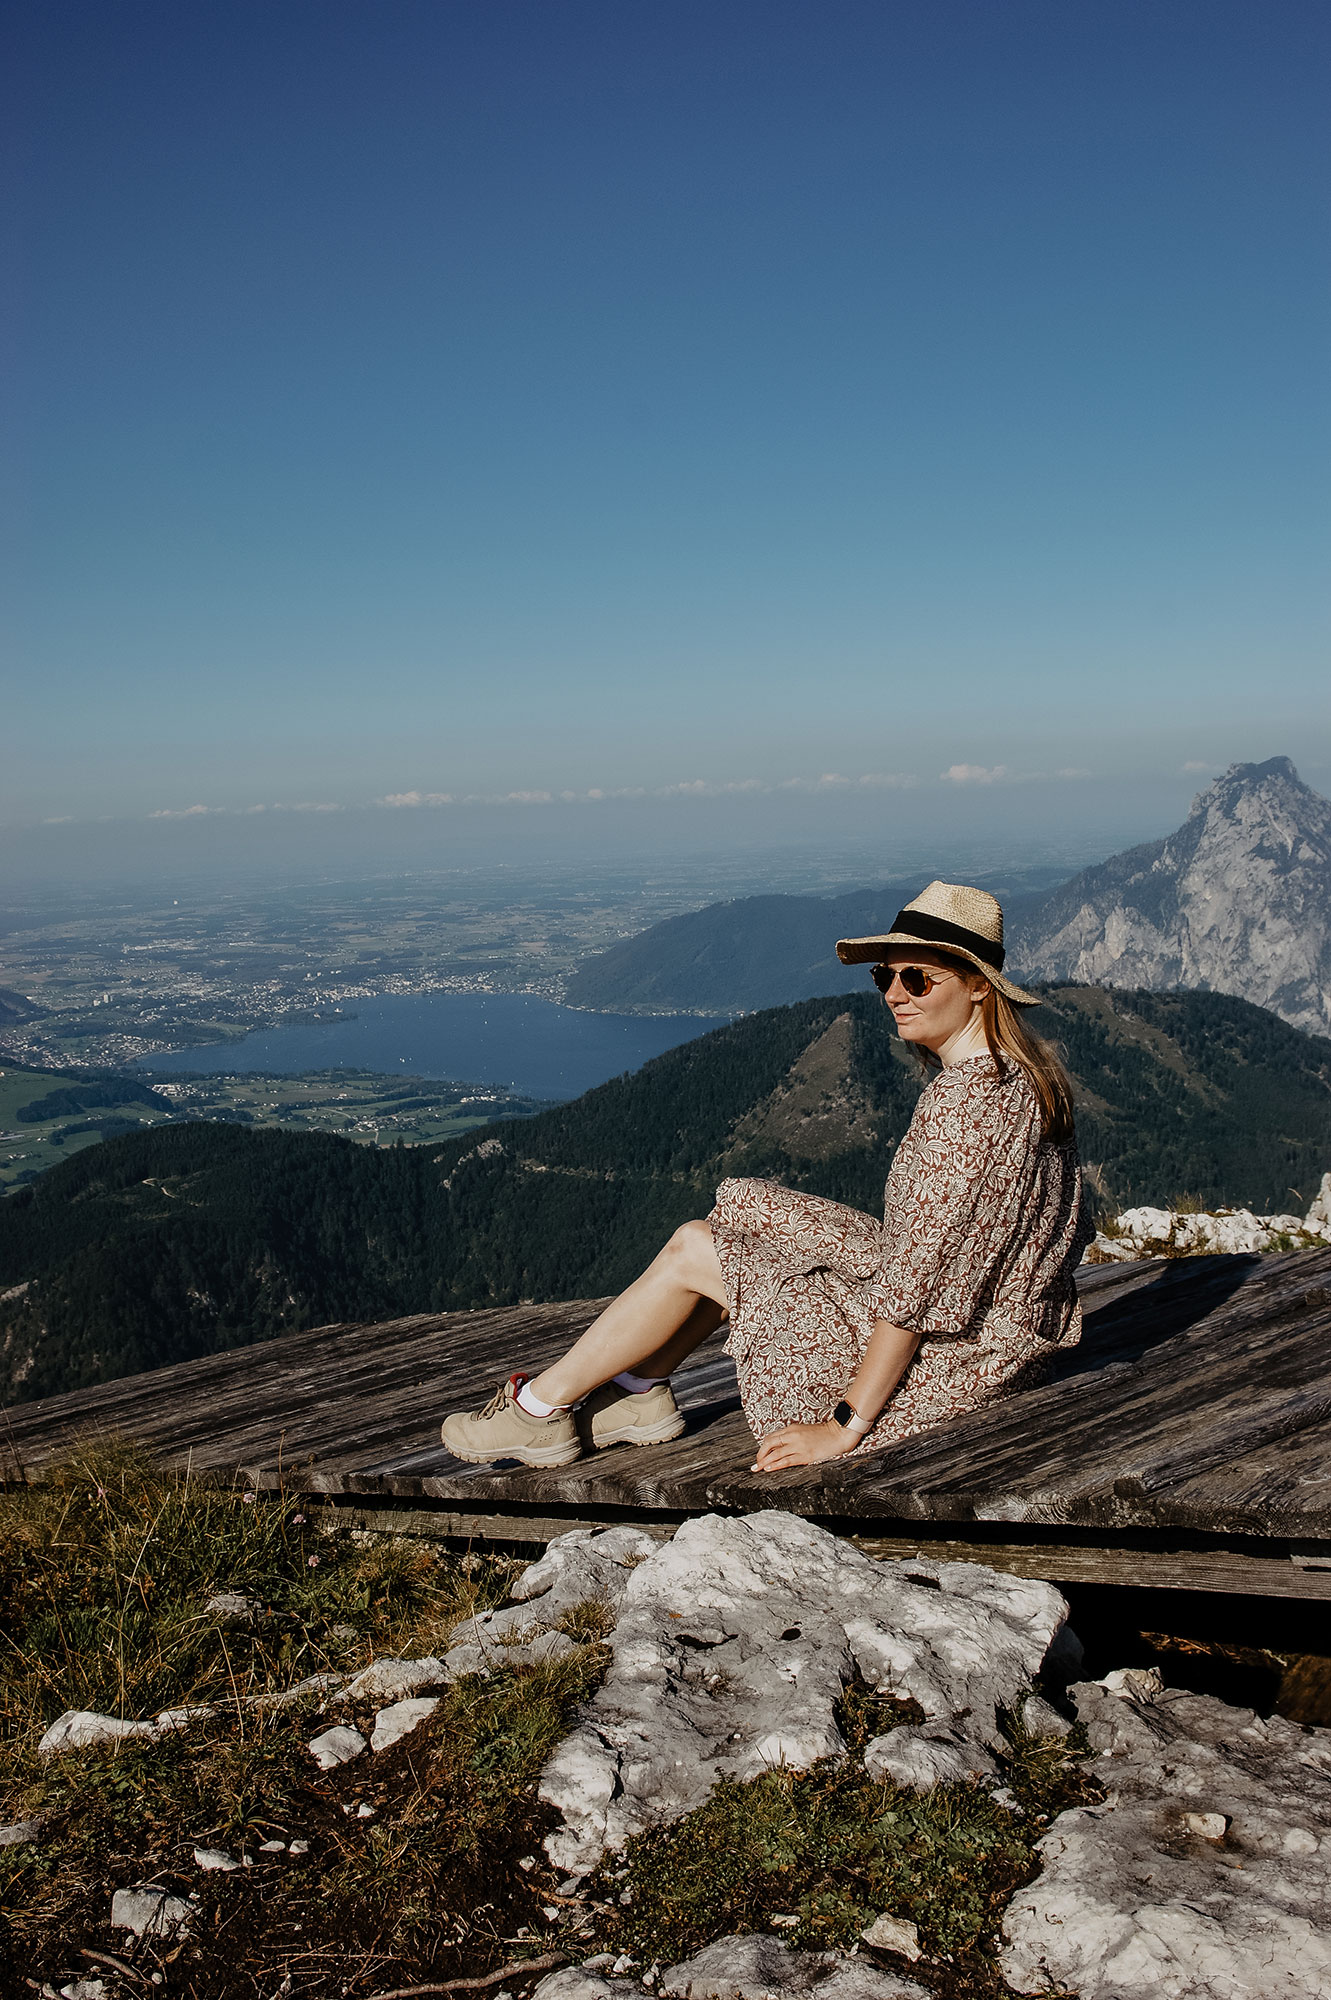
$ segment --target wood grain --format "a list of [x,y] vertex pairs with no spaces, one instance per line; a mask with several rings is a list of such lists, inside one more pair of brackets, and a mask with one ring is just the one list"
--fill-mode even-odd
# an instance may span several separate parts
[[[1128,1545],[1107,1556],[1096,1537],[1169,1531],[1215,1538],[1211,1573],[1255,1562],[1294,1578],[1293,1594],[1321,1594],[1326,1573],[1296,1570],[1285,1547],[1331,1553],[1331,1249],[1272,1257],[1211,1257],[1084,1268],[1078,1276],[1086,1322],[1082,1346],[1058,1358],[1058,1379],[878,1453],[771,1476],[752,1473],[753,1441],[741,1414],[733,1367],[715,1335],[675,1378],[687,1431],[673,1443],[644,1450],[620,1446],[555,1471],[458,1464],[439,1444],[438,1421],[449,1408],[474,1407],[512,1369],[543,1367],[591,1321],[603,1300],[410,1317],[378,1326],[334,1325],[0,1412],[0,1471],[8,1480],[40,1478],[80,1434],[128,1434],[203,1476],[391,1505],[409,1502],[472,1519],[681,1518],[701,1510],[782,1507],[858,1532],[903,1534],[915,1522],[968,1541],[962,1524],[1000,1524],[1032,1562],[1051,1529],[1094,1570],[1130,1565]],[[1173,1566],[1192,1589],[1209,1556],[1204,1546]],[[1151,1557],[1164,1575],[1168,1550]]]

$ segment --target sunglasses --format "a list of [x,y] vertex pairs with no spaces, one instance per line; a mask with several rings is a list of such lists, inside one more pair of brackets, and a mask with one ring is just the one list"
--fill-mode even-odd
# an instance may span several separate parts
[[888,995],[895,980],[899,978],[904,992],[912,998],[919,999],[928,995],[936,984],[958,978],[957,974],[926,969],[920,966],[910,965],[895,967],[880,963],[871,967],[871,975],[875,984],[884,996]]

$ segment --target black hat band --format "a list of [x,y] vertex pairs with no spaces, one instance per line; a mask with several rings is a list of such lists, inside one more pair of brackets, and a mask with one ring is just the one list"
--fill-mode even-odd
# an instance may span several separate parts
[[967,928],[916,910],[902,909],[891,925],[892,932],[904,932],[920,941],[944,946],[951,945],[960,946],[971,952],[996,971],[1001,971],[1005,956],[1004,947]]

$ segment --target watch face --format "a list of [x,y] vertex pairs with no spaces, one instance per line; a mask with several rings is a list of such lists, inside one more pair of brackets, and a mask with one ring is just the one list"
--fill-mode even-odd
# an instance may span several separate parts
[[843,1428],[847,1427],[855,1418],[855,1413],[852,1407],[847,1401],[843,1400],[837,1405],[832,1414],[833,1421]]

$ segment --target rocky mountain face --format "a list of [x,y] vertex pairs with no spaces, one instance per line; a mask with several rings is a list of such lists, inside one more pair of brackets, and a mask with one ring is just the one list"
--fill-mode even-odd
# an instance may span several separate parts
[[1292,1025],[1323,1036],[1331,1030],[1331,803],[1302,783],[1290,760],[1281,756],[1260,764],[1237,764],[1197,797],[1183,826],[1164,839],[1112,857],[1011,913],[1009,963],[1019,973],[1037,979],[1160,989],[1179,987],[1236,995],[1267,1008]]

